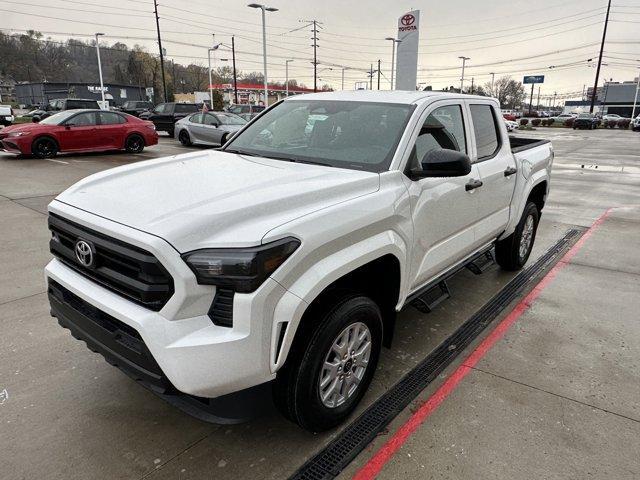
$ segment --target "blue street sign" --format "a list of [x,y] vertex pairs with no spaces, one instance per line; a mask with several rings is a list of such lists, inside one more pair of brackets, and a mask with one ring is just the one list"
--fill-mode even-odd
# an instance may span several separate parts
[[526,84],[531,84],[544,83],[544,75],[535,75],[531,76],[525,76],[524,79],[523,83]]

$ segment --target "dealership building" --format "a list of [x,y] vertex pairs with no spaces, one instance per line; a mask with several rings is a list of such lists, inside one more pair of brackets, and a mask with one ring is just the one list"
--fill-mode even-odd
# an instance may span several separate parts
[[[635,111],[636,116],[640,113],[640,99],[639,78],[632,81],[616,82],[605,82],[604,86],[598,87],[596,97],[594,113],[611,114],[617,114],[623,117],[631,118],[634,107],[634,99],[636,104]],[[589,88],[587,92],[587,96],[586,100],[574,101],[565,101],[564,113],[579,113],[584,111],[588,112],[590,107],[591,99],[593,88]]]
[[[102,100],[101,93],[99,84],[91,83],[67,82],[63,83],[45,82],[39,83],[20,83],[15,85],[15,95],[18,104],[29,106],[39,106],[47,104],[52,100],[62,98],[76,98]],[[144,87],[131,85],[115,84],[104,84],[105,98],[111,106],[120,106],[126,101],[147,100]]]

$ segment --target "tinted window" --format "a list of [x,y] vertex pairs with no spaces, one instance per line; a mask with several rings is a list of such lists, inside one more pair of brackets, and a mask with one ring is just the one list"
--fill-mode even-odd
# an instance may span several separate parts
[[[327,164],[331,166],[379,172],[387,170],[410,115],[415,106],[407,104],[320,100],[297,100],[284,102],[265,112],[261,117],[257,118],[228,144],[227,150],[250,153],[270,158]],[[312,129],[308,129],[309,117],[314,117]]]
[[450,105],[437,108],[429,114],[423,125],[416,141],[414,149],[412,153],[411,165],[418,165],[426,153],[435,149],[446,149],[459,151],[463,153],[467,153],[464,125],[462,113],[462,107],[459,105]]
[[187,113],[197,111],[197,106],[193,104],[176,104],[175,107],[175,113]]
[[478,160],[493,156],[499,148],[499,132],[493,109],[490,105],[470,105],[471,114],[473,122],[477,151]]
[[106,125],[121,124],[126,122],[125,118],[120,115],[110,112],[99,111],[98,114],[100,118],[100,122],[102,125]]
[[216,113],[216,117],[219,123],[226,125],[243,125],[247,123],[247,121],[237,115],[230,113]]
[[203,114],[199,114],[201,113],[193,115],[190,118],[189,116],[189,121],[193,123],[201,124],[203,120],[202,121]]
[[81,113],[69,119],[66,123],[77,126],[90,126],[96,124],[96,112],[84,112],[86,113]]
[[204,114],[204,124],[207,125],[212,125],[217,126],[221,123],[220,122],[213,114]]

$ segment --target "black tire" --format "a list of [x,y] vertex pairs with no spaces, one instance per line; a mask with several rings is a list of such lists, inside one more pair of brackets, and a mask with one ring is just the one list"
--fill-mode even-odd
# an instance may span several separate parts
[[169,136],[173,138],[175,137],[175,129],[173,128],[166,130]]
[[59,150],[57,142],[53,139],[49,137],[42,137],[35,140],[32,145],[32,154],[36,157],[42,159],[48,158],[52,158],[56,156]]
[[[277,375],[273,390],[274,404],[284,416],[306,430],[313,432],[325,431],[338,425],[353,411],[364,395],[375,372],[382,342],[382,317],[378,305],[366,296],[354,294],[334,297],[311,313],[313,318],[305,318],[314,328],[301,333],[295,340],[286,362]],[[336,399],[333,406],[328,406],[321,398],[321,375],[325,374],[323,367],[329,356],[337,355],[332,347],[349,328],[362,328],[362,323],[367,327],[370,340],[370,353],[359,382],[353,390],[342,397],[342,403]],[[362,366],[362,362],[358,367],[358,355],[347,351],[348,357],[330,357],[340,365],[336,370],[337,379],[328,382],[339,386],[337,395],[346,387],[351,391],[346,374],[340,372],[349,371],[352,379],[357,376],[356,369]]]
[[[533,247],[539,221],[539,212],[535,203],[529,202],[525,208],[522,217],[513,234],[496,243],[495,251],[496,261],[503,270],[513,271],[521,269],[526,263]],[[532,229],[529,233],[528,223],[530,216],[532,220]],[[529,239],[526,249],[521,249],[523,241],[527,242],[527,236]],[[528,233],[523,237],[525,230],[525,226]]]
[[179,132],[178,138],[180,142],[183,146],[188,146],[192,145],[192,142],[190,138],[189,133],[185,130],[183,130]]
[[125,150],[129,153],[136,154],[140,153],[144,150],[145,144],[144,140],[142,136],[137,134],[133,134],[126,138],[125,145]]

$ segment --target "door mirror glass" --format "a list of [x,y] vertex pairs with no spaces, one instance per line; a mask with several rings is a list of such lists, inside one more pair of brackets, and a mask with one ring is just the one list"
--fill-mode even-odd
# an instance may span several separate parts
[[413,178],[440,177],[456,177],[468,175],[471,171],[471,162],[469,157],[464,153],[452,150],[439,149],[429,151],[425,154],[421,162],[422,169],[412,169],[411,172]]

